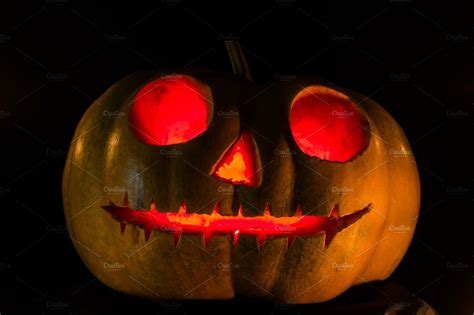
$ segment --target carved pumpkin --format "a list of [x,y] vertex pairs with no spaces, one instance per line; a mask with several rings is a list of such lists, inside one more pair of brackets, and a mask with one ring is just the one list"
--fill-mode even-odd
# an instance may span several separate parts
[[[70,235],[79,254],[93,274],[109,287],[128,294],[157,299],[227,299],[237,295],[258,296],[291,303],[319,302],[333,298],[354,284],[387,278],[401,260],[413,235],[419,204],[419,181],[416,166],[403,131],[390,115],[372,100],[312,77],[276,82],[262,89],[236,75],[207,72],[173,71],[165,75],[135,74],[116,83],[88,109],[78,126],[70,148],[63,179],[64,208]],[[229,45],[235,73],[248,73],[240,52]]]

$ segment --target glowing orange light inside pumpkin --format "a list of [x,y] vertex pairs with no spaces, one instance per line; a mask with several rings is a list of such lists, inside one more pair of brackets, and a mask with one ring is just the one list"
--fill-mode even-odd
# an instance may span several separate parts
[[261,183],[261,166],[257,151],[251,133],[245,129],[238,140],[225,152],[223,156],[214,168],[213,175],[224,180],[236,185],[246,185],[256,187]]
[[301,150],[308,155],[319,158],[323,160],[342,162],[348,161],[364,150],[368,145],[370,137],[369,124],[363,113],[355,106],[347,96],[339,92],[325,87],[313,86],[305,89],[296,96],[293,102],[290,115],[290,127],[295,140]]
[[170,145],[189,141],[205,131],[212,116],[212,109],[210,103],[211,94],[209,89],[205,86],[192,78],[187,76],[167,76],[153,81],[145,85],[137,94],[131,107],[129,115],[129,124],[131,129],[138,139],[147,144],[154,145]]
[[242,216],[242,206],[237,216],[231,215],[223,215],[219,214],[220,206],[218,202],[211,214],[186,213],[184,202],[178,212],[159,212],[153,202],[149,210],[136,210],[128,208],[128,198],[125,194],[124,206],[118,206],[112,203],[108,206],[101,207],[113,216],[113,218],[120,222],[122,234],[128,224],[138,226],[144,229],[146,241],[154,230],[173,233],[176,245],[182,234],[203,234],[205,247],[214,235],[232,235],[235,247],[240,235],[256,236],[259,247],[262,247],[266,239],[273,238],[288,237],[288,247],[298,237],[312,237],[325,233],[325,246],[328,246],[337,233],[362,218],[370,209],[369,205],[348,215],[340,216],[337,204],[335,205],[329,216],[302,215],[300,210],[297,210],[294,216],[275,217],[271,215],[268,204],[263,215],[251,217]]

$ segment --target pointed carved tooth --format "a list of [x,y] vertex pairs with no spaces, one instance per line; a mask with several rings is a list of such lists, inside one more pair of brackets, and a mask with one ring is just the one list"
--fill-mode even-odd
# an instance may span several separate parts
[[181,231],[174,231],[173,234],[173,236],[175,247],[177,247],[181,237],[182,233]]
[[238,211],[238,216],[241,217],[243,217],[243,207],[241,204]]
[[265,207],[264,214],[265,216],[269,216],[271,215],[270,212],[270,208],[268,202]]
[[148,241],[152,232],[152,229],[150,227],[146,227],[146,225],[144,228],[145,240]]
[[123,207],[128,207],[129,205],[128,196],[128,192],[125,192],[124,198],[123,201]]
[[266,235],[264,233],[260,233],[259,235],[258,233],[257,239],[257,243],[259,251],[263,249],[264,244],[266,240]]
[[212,232],[206,231],[205,231],[203,235],[204,237],[204,247],[207,248],[211,239],[213,235],[212,236]]
[[302,216],[302,210],[301,206],[298,205],[297,210],[296,208],[295,216],[298,217]]
[[154,200],[152,199],[150,203],[149,209],[152,210],[156,210],[156,204]]
[[185,214],[186,212],[186,202],[183,200],[181,203],[178,213],[181,214]]
[[237,231],[234,231],[233,238],[233,246],[234,248],[237,247],[238,241],[240,235],[240,231],[239,230],[235,230]]
[[213,209],[212,214],[213,215],[219,215],[220,208],[221,206],[220,207],[220,202],[217,202]]
[[339,219],[340,215],[339,214],[339,208],[338,204],[335,204],[330,214],[329,215],[330,218]]
[[123,236],[126,227],[126,223],[120,222],[121,235],[122,234]]
[[291,247],[294,242],[296,238],[295,236],[291,235],[289,235],[287,239],[288,239],[287,248],[288,250]]

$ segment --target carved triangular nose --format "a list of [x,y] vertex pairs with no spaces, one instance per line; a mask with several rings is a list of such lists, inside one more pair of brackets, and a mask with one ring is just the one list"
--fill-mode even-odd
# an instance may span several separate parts
[[212,175],[218,178],[236,185],[245,185],[253,187],[257,187],[260,185],[262,176],[261,171],[261,164],[255,142],[250,131],[244,130],[239,138],[228,148],[220,159],[213,168]]

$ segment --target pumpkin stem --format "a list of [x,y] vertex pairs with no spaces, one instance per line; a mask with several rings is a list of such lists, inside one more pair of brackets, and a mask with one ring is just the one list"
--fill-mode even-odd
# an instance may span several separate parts
[[247,80],[252,81],[252,77],[249,69],[248,64],[239,42],[231,40],[227,40],[225,43],[231,64],[233,69],[233,73],[245,77]]

